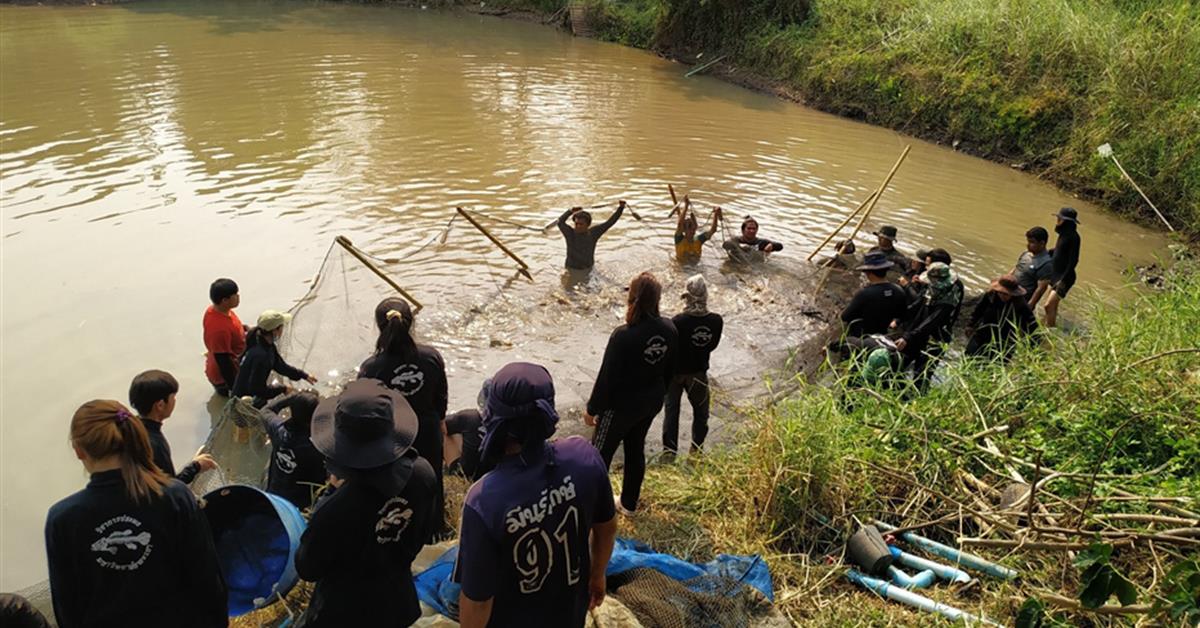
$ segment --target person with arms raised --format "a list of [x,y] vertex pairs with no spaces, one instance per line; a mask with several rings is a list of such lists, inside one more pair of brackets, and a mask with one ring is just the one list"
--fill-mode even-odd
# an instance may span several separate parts
[[[561,215],[557,223],[566,243],[567,249],[565,267],[572,270],[590,270],[594,265],[595,248],[599,240],[620,218],[627,206],[626,201],[620,200],[616,212],[600,225],[592,226],[592,215],[578,206],[571,208]],[[572,221],[572,226],[567,226],[568,219]]]
[[553,380],[543,366],[527,363],[511,363],[495,373],[484,414],[483,464],[496,466],[469,489],[462,510],[459,551],[453,577],[461,586],[459,619],[463,628],[523,628],[528,627],[583,628],[588,610],[601,604],[606,594],[606,568],[614,546],[617,528],[613,497],[605,463],[597,450],[583,438],[573,437],[550,443],[558,421]]
[[704,244],[715,234],[722,212],[720,207],[715,208],[712,215],[712,223],[707,231],[697,234],[698,222],[695,215],[690,209],[690,202],[685,195],[685,202],[687,209],[680,211],[674,239],[676,259],[679,263],[688,264],[695,264],[700,262]]
[[50,586],[56,620],[60,628],[123,626],[131,628],[210,628],[228,625],[227,592],[206,518],[191,491],[182,482],[169,478],[153,464],[150,442],[142,422],[117,401],[97,400],[83,404],[71,419],[70,438],[75,454],[91,477],[85,488],[55,504],[48,512],[45,530]]

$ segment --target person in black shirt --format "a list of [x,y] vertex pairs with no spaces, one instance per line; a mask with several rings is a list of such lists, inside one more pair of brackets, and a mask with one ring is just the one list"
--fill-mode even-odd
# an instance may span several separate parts
[[[576,270],[590,270],[594,265],[594,255],[597,242],[620,218],[626,207],[626,201],[620,200],[615,213],[607,221],[593,227],[591,214],[579,207],[570,208],[560,216],[557,224],[566,242],[567,252],[565,264],[566,268]],[[567,225],[568,218],[572,218],[573,228]]]
[[443,423],[445,442],[445,466],[448,473],[459,473],[471,481],[479,478],[484,470],[480,463],[480,448],[483,436],[481,408],[485,407],[491,389],[491,378],[484,381],[478,397],[478,408],[463,409],[446,417]]
[[703,275],[694,275],[687,280],[684,296],[685,306],[684,312],[671,319],[678,333],[678,353],[675,370],[667,389],[662,438],[664,451],[675,453],[678,448],[678,433],[681,396],[686,391],[693,413],[690,451],[695,452],[701,448],[707,434],[710,401],[708,372],[710,355],[719,345],[723,329],[723,318],[718,314],[709,312],[707,308],[707,287]]
[[877,251],[866,254],[863,264],[857,267],[867,279],[868,285],[857,292],[841,314],[844,327],[841,339],[830,344],[827,349],[827,354],[835,353],[844,359],[861,349],[874,349],[881,345],[870,336],[883,336],[904,320],[908,312],[908,293],[899,286],[886,280],[887,272],[894,266],[883,253]]
[[916,315],[901,337],[895,341],[896,348],[902,353],[907,364],[912,365],[918,388],[923,389],[928,381],[931,362],[936,360],[944,352],[944,344],[951,340],[953,327],[959,316],[964,294],[961,284],[951,267],[941,262],[933,262],[921,277],[919,282],[927,287],[921,295]]
[[1055,216],[1057,221],[1055,229],[1058,238],[1052,254],[1051,292],[1044,306],[1046,326],[1056,327],[1058,307],[1061,300],[1065,298],[1076,281],[1076,269],[1080,257],[1081,241],[1078,231],[1079,220],[1077,211],[1073,208],[1063,206]]
[[142,423],[118,401],[98,400],[81,405],[72,418],[70,432],[72,447],[91,477],[84,489],[58,502],[49,510],[45,530],[50,586],[56,620],[60,628],[102,626],[210,628],[228,625],[227,595],[208,523],[191,491],[182,482],[169,478],[154,465],[149,439]]
[[[320,400],[317,394],[311,391],[301,391],[278,398],[267,405],[260,413],[262,424],[271,441],[272,453],[268,470],[267,491],[285,498],[302,510],[311,506],[315,490],[325,484],[326,472],[323,455],[317,451],[310,439],[310,426],[313,414]],[[286,409],[290,412],[286,421],[278,413]]]
[[659,315],[661,285],[651,273],[643,272],[631,281],[624,324],[615,329],[608,342],[597,378],[586,406],[585,423],[596,428],[592,442],[600,452],[606,465],[610,465],[618,447],[623,444],[624,457],[623,490],[617,504],[618,510],[630,516],[637,508],[645,472],[645,439],[654,418],[663,406],[667,385],[674,372],[677,348],[677,333],[672,323]]
[[401,393],[418,417],[419,428],[414,446],[419,455],[428,461],[436,474],[438,496],[435,504],[434,525],[429,534],[436,536],[447,532],[444,514],[443,479],[443,422],[448,406],[448,385],[443,357],[435,348],[415,342],[411,334],[414,318],[408,303],[398,298],[387,298],[377,305],[374,315],[380,334],[377,340],[375,353],[362,363],[358,377],[378,380],[391,389]]
[[179,384],[171,374],[160,370],[151,370],[138,374],[131,382],[129,393],[129,400],[148,434],[155,465],[166,474],[189,485],[199,473],[213,469],[218,465],[211,455],[205,453],[199,454],[177,474],[173,464],[170,445],[162,431],[162,423],[172,415],[175,407]]
[[7,628],[51,628],[51,625],[42,613],[28,600],[20,595],[9,593],[0,593],[0,626]]
[[268,381],[272,371],[293,380],[303,380],[314,384],[318,380],[304,371],[287,364],[279,353],[275,342],[282,336],[284,325],[291,320],[291,315],[273,310],[266,310],[259,316],[256,327],[250,330],[247,335],[247,348],[243,356],[232,391],[234,397],[252,396],[254,408],[261,408],[271,399],[290,390],[286,387],[269,385]]
[[893,246],[898,234],[896,226],[886,225],[873,233],[877,238],[877,245],[871,248],[867,253],[883,253],[889,261],[893,262],[893,267],[889,270],[888,275],[889,280],[898,281],[908,273],[911,267],[911,260]]
[[990,290],[981,300],[972,313],[967,327],[968,343],[965,351],[968,356],[997,356],[1007,359],[1015,349],[1016,343],[1024,335],[1032,334],[1038,328],[1035,316],[1023,297],[1026,293],[1014,276],[1006,275],[993,281]]
[[764,261],[768,255],[773,252],[781,251],[784,247],[781,243],[758,237],[759,226],[756,220],[750,216],[746,216],[742,223],[740,236],[732,240],[726,240],[723,245],[733,261],[744,262]]
[[360,628],[410,626],[421,614],[410,566],[430,535],[437,485],[432,466],[411,447],[418,432],[418,417],[403,396],[373,380],[351,381],[340,396],[321,401],[312,419],[312,442],[326,458],[335,490],[316,504],[295,556],[295,568],[301,578],[316,583],[311,600],[297,626],[304,627]]

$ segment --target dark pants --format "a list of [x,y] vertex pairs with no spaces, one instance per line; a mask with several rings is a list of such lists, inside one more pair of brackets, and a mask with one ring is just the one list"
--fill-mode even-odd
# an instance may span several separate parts
[[432,524],[426,542],[433,543],[449,532],[445,517],[444,510],[445,506],[443,468],[444,451],[443,446],[443,436],[440,417],[433,415],[418,418],[418,432],[413,445],[417,451],[433,468],[436,480],[436,490],[431,517]]
[[607,467],[611,467],[611,463],[619,445],[623,445],[624,459],[624,467],[622,483],[621,503],[628,511],[636,510],[646,469],[645,441],[650,427],[661,406],[655,405],[652,410],[648,408],[630,412],[606,411],[598,419],[593,443],[600,452]]
[[672,378],[666,393],[662,440],[664,450],[675,453],[678,449],[678,430],[682,394],[686,392],[692,411],[691,450],[695,451],[702,446],[708,432],[708,424],[710,401],[707,372],[677,375]]

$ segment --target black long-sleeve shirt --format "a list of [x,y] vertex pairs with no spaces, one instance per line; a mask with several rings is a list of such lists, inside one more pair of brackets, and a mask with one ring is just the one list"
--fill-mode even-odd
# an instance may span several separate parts
[[841,319],[845,325],[845,335],[849,337],[860,337],[876,334],[886,334],[892,320],[903,320],[907,312],[907,293],[896,284],[886,282],[868,285],[857,292],[841,314]]
[[257,342],[252,334],[247,340],[248,347],[243,355],[231,395],[238,397],[249,395],[255,398],[257,406],[261,407],[262,403],[284,392],[284,387],[268,385],[268,382],[272,371],[290,379],[298,381],[306,379],[309,375],[302,370],[288,364],[282,357],[273,343]]
[[274,402],[261,411],[262,424],[271,441],[272,453],[268,470],[267,491],[285,498],[302,510],[312,505],[312,497],[315,488],[325,484],[327,475],[323,456],[312,444],[309,431],[295,429],[276,412],[286,404],[286,398],[281,402]]
[[710,355],[719,345],[723,330],[723,318],[718,314],[710,312],[702,316],[682,313],[672,317],[672,323],[677,330],[678,350],[674,371],[680,374],[695,374],[707,372],[710,364]]
[[436,482],[429,462],[417,457],[408,482],[397,495],[385,495],[365,481],[350,479],[316,505],[295,557],[295,567],[300,577],[316,584],[309,606],[299,625],[303,627],[393,627],[410,625],[421,615],[410,564],[422,548],[430,528]]
[[1056,228],[1058,235],[1052,258],[1052,271],[1050,281],[1052,285],[1065,280],[1069,283],[1074,283],[1076,268],[1080,258],[1081,240],[1074,223],[1067,222]]
[[200,471],[200,464],[192,460],[177,474],[173,465],[171,448],[162,431],[162,423],[160,422],[139,417],[148,434],[155,465],[166,474],[175,478],[186,484],[190,484]]
[[85,488],[55,504],[49,511],[45,531],[52,599],[59,628],[96,627],[161,627],[208,628],[228,625],[227,595],[208,523],[190,490],[179,481],[169,480],[162,495],[138,504],[127,498],[120,469],[95,473]]
[[959,316],[963,298],[964,288],[960,282],[955,282],[954,289],[957,297],[953,303],[924,303],[903,335],[907,345],[904,353],[910,357],[915,356],[925,349],[930,342],[949,342],[952,337],[952,330]]
[[624,206],[618,206],[616,212],[605,221],[597,225],[591,226],[585,233],[577,233],[567,221],[573,212],[569,209],[558,219],[558,226],[565,239],[567,249],[565,266],[570,269],[585,270],[594,267],[594,254],[597,242],[618,220],[624,212]]
[[1014,297],[1004,302],[995,292],[989,291],[976,306],[969,320],[968,327],[973,330],[968,347],[978,353],[990,345],[999,344],[1005,348],[1011,347],[1013,338],[1019,333],[1030,334],[1037,330],[1036,316],[1022,297]]
[[678,334],[673,324],[665,318],[655,317],[632,325],[621,325],[614,330],[607,344],[602,363],[587,404],[587,412],[595,417],[606,410],[636,410],[663,403],[669,379],[674,375],[677,356]]

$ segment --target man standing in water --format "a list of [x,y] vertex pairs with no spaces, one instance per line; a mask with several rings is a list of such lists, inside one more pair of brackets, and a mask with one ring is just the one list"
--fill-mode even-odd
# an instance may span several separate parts
[[210,299],[212,304],[206,311],[203,318],[203,340],[207,350],[205,370],[207,378],[219,395],[228,396],[236,380],[241,356],[246,349],[246,329],[233,311],[240,303],[239,287],[232,279],[221,278],[214,281],[210,287]]
[[741,262],[762,261],[771,253],[780,251],[784,248],[781,243],[757,237],[759,226],[756,220],[750,216],[746,216],[741,226],[741,236],[732,240],[726,240],[723,245],[733,260]]
[[[594,255],[597,242],[620,218],[626,207],[626,202],[621,200],[615,213],[606,221],[593,227],[591,214],[579,207],[574,207],[566,211],[558,220],[558,226],[564,237],[567,248],[567,252],[565,264],[566,268],[574,270],[590,270],[594,265]],[[573,228],[567,225],[568,218],[573,220]]]
[[1056,245],[1052,253],[1052,271],[1050,281],[1051,291],[1045,305],[1045,325],[1055,328],[1059,303],[1065,298],[1076,281],[1076,268],[1080,257],[1081,241],[1077,231],[1079,223],[1077,209],[1063,206],[1055,216],[1057,220],[1055,230],[1058,235]]
[[1044,228],[1038,226],[1030,229],[1026,232],[1027,250],[1020,255],[1014,268],[1010,274],[1015,277],[1020,285],[1025,290],[1027,301],[1031,308],[1035,307],[1050,285],[1050,280],[1053,270],[1051,255],[1047,248],[1048,234]]
[[550,442],[558,421],[553,382],[546,368],[532,363],[510,363],[495,373],[484,413],[482,463],[496,466],[469,489],[462,510],[459,552],[452,579],[462,585],[459,617],[462,628],[483,628],[487,626],[545,626],[583,628],[588,610],[600,605],[606,594],[606,568],[612,553],[617,529],[613,496],[604,459],[589,442],[577,436]]

